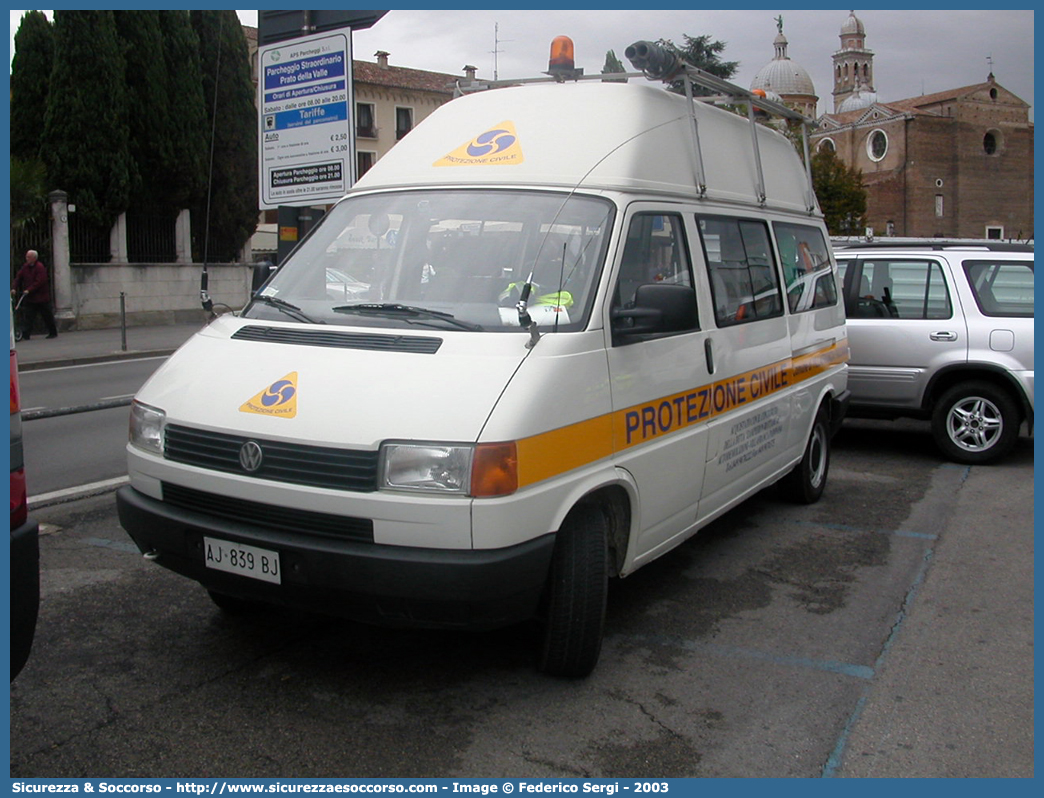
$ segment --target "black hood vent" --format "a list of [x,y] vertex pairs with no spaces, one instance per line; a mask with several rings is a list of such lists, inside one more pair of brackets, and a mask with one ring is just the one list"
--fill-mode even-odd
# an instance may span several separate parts
[[303,346],[401,352],[420,354],[435,354],[443,343],[442,338],[418,336],[359,333],[309,329],[271,327],[256,325],[249,325],[243,327],[232,335],[233,339]]

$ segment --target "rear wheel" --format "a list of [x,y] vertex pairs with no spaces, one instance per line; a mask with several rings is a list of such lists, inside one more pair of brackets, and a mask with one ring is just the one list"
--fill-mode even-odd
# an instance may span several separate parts
[[829,419],[825,407],[821,407],[817,414],[802,458],[795,468],[778,483],[782,496],[790,501],[803,504],[812,504],[819,500],[826,485],[830,459],[830,438]]
[[957,385],[945,392],[936,405],[932,417],[932,430],[935,441],[947,458],[964,464],[983,464],[997,459],[1009,452],[1017,440],[1020,422],[1019,410],[1016,403],[1007,392],[989,383],[973,381]]
[[601,509],[593,505],[579,506],[569,514],[557,535],[547,590],[543,640],[539,666],[540,670],[556,676],[583,677],[593,670],[599,658],[603,635],[608,591],[609,564],[608,560],[607,521]]

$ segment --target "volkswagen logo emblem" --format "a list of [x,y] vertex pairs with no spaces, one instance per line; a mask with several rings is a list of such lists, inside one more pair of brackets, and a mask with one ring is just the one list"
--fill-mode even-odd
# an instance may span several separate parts
[[241,446],[239,453],[239,461],[243,469],[249,473],[254,473],[261,467],[263,459],[263,452],[259,444],[254,441],[248,441]]

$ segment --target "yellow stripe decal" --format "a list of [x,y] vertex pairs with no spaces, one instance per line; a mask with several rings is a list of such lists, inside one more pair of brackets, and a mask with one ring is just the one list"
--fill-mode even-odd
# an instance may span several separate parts
[[849,360],[848,342],[844,340],[817,351],[781,361],[722,380],[519,440],[517,446],[520,488],[609,457],[614,453],[655,440],[738,409],[819,374]]

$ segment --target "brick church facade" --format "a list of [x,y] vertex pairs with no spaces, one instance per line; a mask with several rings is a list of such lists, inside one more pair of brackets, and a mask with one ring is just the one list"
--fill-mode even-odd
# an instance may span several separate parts
[[852,14],[841,29],[842,48],[834,54],[834,112],[821,116],[810,146],[832,148],[844,162],[861,170],[868,195],[868,225],[877,236],[1025,239],[1033,237],[1033,123],[1029,121],[1029,105],[996,82],[992,73],[983,83],[897,101],[880,102],[873,85],[873,53],[866,48],[863,24]]

